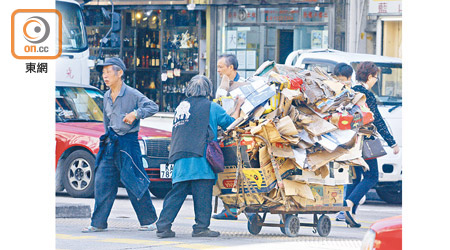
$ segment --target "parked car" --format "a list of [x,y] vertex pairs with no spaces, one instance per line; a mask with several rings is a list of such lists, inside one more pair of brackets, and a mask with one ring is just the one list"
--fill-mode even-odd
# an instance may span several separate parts
[[361,250],[402,250],[402,216],[396,216],[380,220],[372,224],[370,228],[365,235],[362,242]]
[[392,150],[382,138],[387,155],[382,157],[378,158],[379,176],[379,181],[375,189],[380,198],[388,203],[398,204],[402,202],[402,100],[402,60],[398,58],[365,54],[351,53],[328,49],[320,49],[316,50],[300,50],[292,52],[287,58],[285,64],[297,66],[308,69],[315,67],[319,67],[331,74],[336,63],[346,63],[352,66],[354,70],[351,81],[356,82],[355,72],[360,62],[367,61],[373,61],[381,70],[378,81],[372,90],[377,98],[380,112],[400,148],[399,154],[395,155]]
[[[94,169],[95,157],[99,149],[99,137],[104,134],[103,115],[103,92],[92,86],[57,82],[56,86],[55,99],[56,131],[55,135],[56,141],[56,192],[65,190],[73,197],[94,197]],[[172,166],[168,164],[168,158],[171,133],[167,131],[141,126],[139,133],[139,139],[144,167],[151,181],[149,189],[152,194],[159,198],[163,198],[171,189],[171,182]]]

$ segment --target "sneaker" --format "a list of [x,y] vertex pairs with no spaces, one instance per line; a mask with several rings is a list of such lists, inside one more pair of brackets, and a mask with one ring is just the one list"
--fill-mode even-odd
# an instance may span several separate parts
[[345,221],[345,213],[343,211],[339,211],[341,212],[337,213],[336,218],[335,220],[338,221]]
[[154,222],[153,224],[148,225],[144,225],[138,228],[139,231],[152,231],[156,230],[156,226]]
[[156,233],[157,237],[162,238],[170,238],[175,237],[175,232],[170,229],[169,229],[165,231],[157,231]]
[[231,216],[226,210],[222,210],[222,212],[218,214],[212,216],[212,218],[219,220],[236,220],[239,218],[236,216],[231,214]]
[[206,229],[204,230],[196,232],[194,230],[192,233],[192,237],[216,237],[220,236],[220,232],[214,231],[209,230],[211,229]]
[[106,231],[108,229],[104,229],[91,226],[89,226],[87,227],[81,230],[83,231],[80,232],[85,233],[100,232]]

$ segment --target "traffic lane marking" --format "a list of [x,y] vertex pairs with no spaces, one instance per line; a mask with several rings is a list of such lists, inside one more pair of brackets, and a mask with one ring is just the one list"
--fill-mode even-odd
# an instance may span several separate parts
[[56,238],[59,239],[78,240],[76,239],[94,239],[99,237],[93,236],[75,236],[64,234],[56,234]]
[[64,234],[56,234],[56,239],[71,240],[81,240],[86,239],[91,240],[108,243],[115,243],[133,245],[157,246],[171,245],[171,247],[183,248],[194,249],[207,249],[222,248],[225,246],[210,245],[206,244],[194,243],[185,243],[177,241],[160,241],[146,240],[142,240],[127,238],[110,238],[102,239],[95,236],[76,236]]
[[127,238],[107,238],[99,241],[104,242],[115,243],[134,244],[142,245],[157,246],[163,245],[178,244],[182,244],[182,242],[170,241],[158,241],[146,240],[142,240]]

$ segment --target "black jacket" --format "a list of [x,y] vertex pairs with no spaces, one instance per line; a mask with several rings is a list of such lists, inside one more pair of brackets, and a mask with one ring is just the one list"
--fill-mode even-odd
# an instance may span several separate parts
[[374,115],[374,119],[373,123],[376,127],[378,132],[382,137],[388,144],[391,148],[393,146],[397,143],[396,142],[394,138],[390,133],[387,126],[380,113],[378,109],[376,98],[374,94],[363,86],[359,85],[355,85],[352,89],[358,92],[365,94],[366,98],[366,102],[369,108]]
[[173,126],[170,149],[169,156],[169,163],[173,163],[177,160],[182,158],[199,157],[203,156],[206,143],[206,139],[209,122],[209,115],[211,102],[205,97],[190,97],[183,101],[182,101],[176,109],[173,122]]

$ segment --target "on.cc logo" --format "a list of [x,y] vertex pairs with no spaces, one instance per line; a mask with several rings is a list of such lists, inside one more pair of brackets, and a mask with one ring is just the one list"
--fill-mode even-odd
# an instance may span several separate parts
[[19,59],[56,59],[62,54],[62,15],[57,9],[18,9],[13,12],[11,16],[11,53],[14,58]]
[[26,22],[23,27],[23,31],[25,39],[29,42],[34,44],[38,44],[44,42],[48,37],[50,33],[50,27],[47,21],[41,17],[37,16],[33,16],[33,17],[28,18]]

